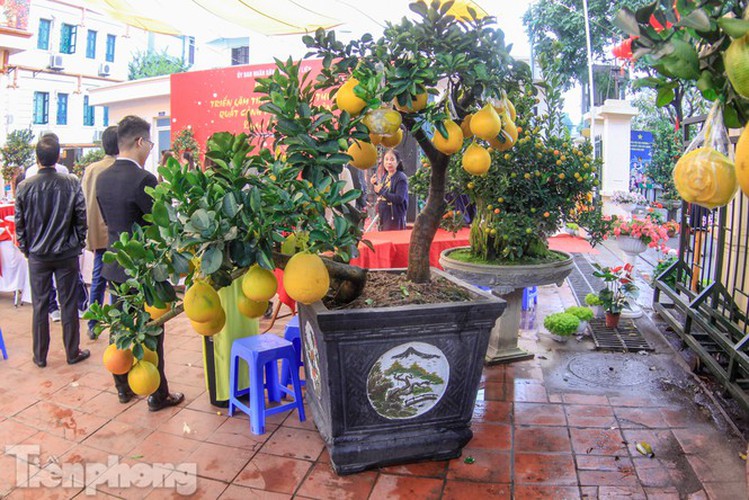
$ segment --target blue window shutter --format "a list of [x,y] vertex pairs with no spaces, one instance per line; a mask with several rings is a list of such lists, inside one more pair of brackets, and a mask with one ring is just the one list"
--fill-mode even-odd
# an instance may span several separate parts
[[49,50],[49,41],[50,33],[51,21],[46,19],[40,19],[39,23],[39,27],[37,43],[37,48],[43,50]]

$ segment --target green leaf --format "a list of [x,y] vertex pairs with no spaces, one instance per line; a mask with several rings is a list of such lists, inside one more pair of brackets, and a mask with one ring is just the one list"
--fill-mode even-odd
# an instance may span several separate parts
[[619,10],[612,21],[613,24],[629,35],[640,36],[640,31],[635,14],[627,7],[624,7],[620,10]]
[[204,274],[212,274],[220,269],[223,259],[223,251],[215,245],[211,245],[204,253],[201,260],[201,269]]
[[717,20],[717,22],[721,29],[727,33],[730,37],[735,39],[743,37],[749,30],[749,21],[741,19],[722,17]]
[[269,256],[264,252],[261,251],[257,253],[257,261],[260,266],[266,269],[271,269],[269,270],[275,269],[275,264]]
[[642,7],[636,11],[635,16],[637,23],[645,24],[649,22],[650,17],[653,13],[658,5],[658,1],[651,2],[652,3]]
[[139,361],[143,359],[144,354],[144,350],[142,344],[137,343],[132,347],[132,352],[135,358]]
[[239,207],[234,196],[233,192],[228,192],[224,197],[222,203],[222,208],[223,212],[226,216],[230,218],[234,218],[239,211]]
[[711,26],[710,19],[707,13],[702,9],[699,8],[694,10],[686,16],[682,17],[680,21],[674,26],[681,26],[696,29],[694,30],[706,32],[711,30]]
[[658,90],[656,101],[656,105],[659,107],[664,107],[669,104],[674,100],[675,96],[673,89],[667,87],[663,87]]
[[206,210],[201,208],[195,211],[191,217],[190,221],[194,228],[198,231],[203,231],[207,230],[210,226],[210,219]]
[[168,227],[171,221],[170,220],[168,210],[166,206],[163,202],[158,201],[153,203],[152,214],[154,222],[159,226],[164,227]]

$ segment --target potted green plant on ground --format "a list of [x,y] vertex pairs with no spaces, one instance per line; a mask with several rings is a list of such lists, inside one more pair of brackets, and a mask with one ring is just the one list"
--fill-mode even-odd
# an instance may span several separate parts
[[563,311],[566,313],[571,314],[575,316],[579,319],[580,323],[578,329],[578,333],[584,333],[587,327],[589,322],[595,317],[593,311],[589,307],[579,306],[572,306]]
[[596,268],[593,275],[603,280],[607,287],[601,290],[598,295],[605,313],[605,318],[606,326],[610,328],[617,328],[622,310],[631,308],[631,302],[637,298],[638,292],[638,288],[634,283],[634,279],[632,275],[633,267],[629,264],[612,268],[600,266],[597,262],[592,265]]
[[570,336],[577,332],[580,324],[580,321],[576,315],[565,312],[551,314],[544,318],[544,326],[550,333],[552,338],[556,341],[562,343],[566,343]]
[[586,305],[590,306],[594,314],[594,317],[600,317],[603,311],[602,306],[602,302],[598,294],[593,293],[589,293],[585,295],[584,301]]
[[11,196],[14,196],[15,190],[15,178],[27,167],[34,163],[34,146],[32,143],[34,136],[32,129],[21,129],[12,131],[7,135],[5,144],[0,151],[0,155],[2,158],[2,175],[3,181],[11,186]]

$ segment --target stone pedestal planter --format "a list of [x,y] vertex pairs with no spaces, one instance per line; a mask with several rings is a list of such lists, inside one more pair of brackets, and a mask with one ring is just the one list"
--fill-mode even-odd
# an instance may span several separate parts
[[[647,250],[647,246],[641,239],[628,236],[621,236],[616,239],[619,248],[627,255],[625,261],[633,266],[632,274],[635,275],[635,268],[637,259],[640,254]],[[624,310],[622,313],[622,317],[630,319],[638,318],[643,315],[643,310],[636,300],[632,300],[630,303],[630,309]]]
[[534,356],[517,347],[518,333],[520,324],[523,289],[527,287],[556,284],[560,287],[573,268],[573,259],[568,253],[566,260],[537,265],[509,265],[503,266],[469,263],[450,258],[450,253],[467,247],[460,247],[443,251],[440,257],[440,264],[449,273],[469,283],[480,286],[492,287],[492,292],[507,301],[507,307],[502,317],[493,328],[485,361],[489,364],[532,358]]
[[474,301],[371,309],[329,310],[320,302],[307,306],[300,304],[300,330],[304,347],[306,378],[306,395],[315,423],[327,446],[334,470],[340,474],[347,474],[378,466],[427,459],[441,460],[455,458],[472,436],[470,425],[490,332],[505,307],[504,301],[434,269],[433,275],[440,275],[467,288],[476,296]]

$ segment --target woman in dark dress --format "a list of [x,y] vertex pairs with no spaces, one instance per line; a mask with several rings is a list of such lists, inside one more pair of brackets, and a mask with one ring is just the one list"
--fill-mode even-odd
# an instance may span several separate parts
[[377,211],[380,220],[379,229],[383,231],[406,229],[406,215],[408,203],[408,181],[398,152],[393,149],[388,149],[383,156],[382,163],[384,174],[379,180],[375,176],[372,180],[374,191],[377,195]]

